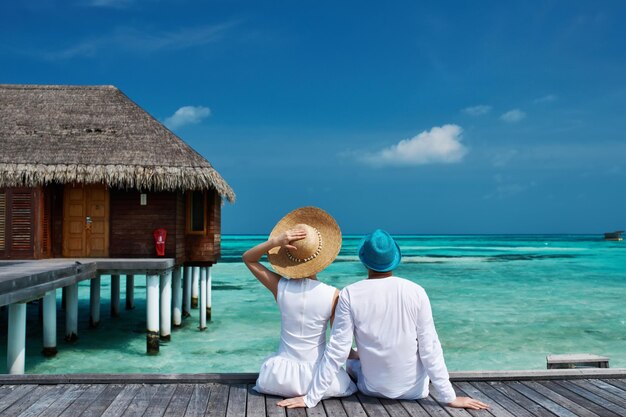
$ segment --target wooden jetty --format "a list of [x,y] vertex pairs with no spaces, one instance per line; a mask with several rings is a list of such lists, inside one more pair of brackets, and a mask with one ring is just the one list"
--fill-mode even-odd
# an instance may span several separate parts
[[609,417],[626,416],[626,369],[585,371],[576,370],[556,371],[450,373],[457,395],[468,395],[490,404],[490,410],[473,411],[450,408],[438,402],[431,396],[421,400],[392,400],[375,398],[358,394],[344,398],[324,400],[314,408],[286,410],[276,406],[279,397],[258,394],[252,389],[256,374],[186,374],[152,375],[148,374],[34,375],[11,375],[0,377],[0,416],[24,417],[29,416],[62,417],[75,416],[139,416],[152,417],[175,416],[250,417],[288,416],[331,417],[515,417],[556,416]]
[[48,356],[56,354],[57,330],[57,289],[65,290],[65,304],[66,310],[65,339],[73,342],[78,336],[78,281],[90,280],[90,327],[97,327],[100,321],[100,300],[101,274],[111,275],[111,316],[119,316],[120,292],[120,275],[126,275],[127,308],[134,308],[134,275],[146,275],[147,354],[156,354],[159,350],[159,340],[170,340],[171,328],[181,326],[183,316],[190,311],[192,294],[192,277],[198,277],[200,305],[204,314],[199,314],[200,330],[206,329],[206,321],[210,318],[211,296],[211,274],[208,266],[182,268],[175,265],[175,259],[161,258],[131,259],[103,258],[80,258],[76,259],[54,259],[23,261],[0,261],[0,306],[9,306],[8,332],[7,367],[9,374],[24,374],[25,364],[26,302],[42,298],[43,308],[43,353]]

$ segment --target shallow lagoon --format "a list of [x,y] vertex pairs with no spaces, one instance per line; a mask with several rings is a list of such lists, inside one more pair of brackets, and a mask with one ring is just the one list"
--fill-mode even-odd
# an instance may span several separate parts
[[[612,367],[626,367],[626,242],[607,242],[596,236],[400,236],[398,240],[403,252],[403,262],[396,274],[423,285],[430,297],[436,322],[449,370],[506,369],[545,369],[545,355],[552,353],[592,353],[610,356]],[[121,318],[109,318],[110,278],[104,275],[102,281],[102,320],[99,329],[88,329],[89,304],[89,283],[84,281],[79,287],[79,341],[72,344],[63,341],[64,319],[62,309],[58,311],[59,331],[58,356],[50,359],[41,357],[42,333],[37,304],[28,306],[26,373],[140,372],[255,372],[264,358],[277,348],[280,318],[272,296],[248,272],[240,260],[241,252],[263,239],[258,236],[223,236],[222,262],[213,268],[213,320],[205,332],[198,331],[198,310],[185,320],[183,328],[174,330],[171,341],[162,344],[159,356],[153,357],[145,355],[145,277],[136,275],[135,310],[124,311],[124,283],[122,287]],[[347,236],[337,261],[319,276],[321,280],[341,288],[365,274],[356,257],[357,237]],[[6,311],[1,314],[0,331],[0,355],[6,356]]]

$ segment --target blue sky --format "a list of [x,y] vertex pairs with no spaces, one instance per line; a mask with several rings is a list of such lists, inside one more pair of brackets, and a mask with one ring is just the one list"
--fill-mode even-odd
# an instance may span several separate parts
[[622,0],[576,1],[482,2],[450,1],[347,2],[301,1],[296,2],[124,0],[25,0],[0,3],[0,83],[114,84],[206,157],[235,189],[238,201],[223,208],[223,233],[266,233],[285,212],[302,205],[318,205],[335,215],[345,233],[362,233],[380,227],[399,233],[595,233],[626,228],[626,3]]

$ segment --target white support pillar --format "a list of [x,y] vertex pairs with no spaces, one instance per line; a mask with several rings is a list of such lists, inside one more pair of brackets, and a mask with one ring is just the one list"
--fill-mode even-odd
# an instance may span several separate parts
[[150,274],[146,276],[146,299],[147,321],[147,353],[150,355],[158,354],[159,350],[159,281],[160,283],[159,275]]
[[192,272],[192,278],[191,301],[191,308],[196,309],[194,308],[198,308],[199,283],[200,269],[200,267],[193,267]]
[[71,342],[76,341],[78,338],[77,334],[78,312],[78,284],[74,283],[66,287],[66,328],[65,337],[66,341]]
[[43,356],[50,357],[57,355],[57,349],[56,306],[56,289],[46,293],[43,299]]
[[25,364],[25,347],[26,325],[26,303],[16,303],[9,305],[8,322],[8,334],[7,357],[7,369],[9,374],[24,374]]
[[181,276],[181,267],[176,266],[172,273],[172,324],[174,328],[180,327],[182,323],[182,299]]
[[170,340],[171,336],[172,301],[172,269],[160,275],[160,288],[161,292],[160,297],[160,338],[163,340]]
[[184,266],[183,287],[183,317],[189,317],[191,312],[191,304],[192,282],[192,267],[188,266]]
[[111,275],[111,299],[110,297],[111,303],[110,307],[111,313],[111,317],[119,317],[120,313],[120,274]]
[[134,301],[134,275],[126,275],[126,310],[131,310],[135,308]]
[[90,279],[90,320],[89,325],[92,329],[98,327],[100,320],[100,300],[101,280],[100,276]]
[[199,329],[202,331],[206,329],[206,313],[205,315],[206,307],[206,297],[207,293],[206,291],[207,277],[207,273],[208,267],[200,267],[200,295],[199,316],[200,320]]
[[211,267],[206,267],[207,272],[206,295],[206,317],[207,321],[211,321],[211,316],[212,294],[212,282]]

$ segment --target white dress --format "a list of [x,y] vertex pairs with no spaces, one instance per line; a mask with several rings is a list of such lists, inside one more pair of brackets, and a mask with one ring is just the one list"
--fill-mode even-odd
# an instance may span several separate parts
[[[290,397],[305,395],[308,391],[319,362],[323,358],[326,342],[326,330],[332,311],[335,288],[315,280],[305,279],[289,279],[281,278],[278,284],[277,301],[281,314],[281,338],[278,352],[265,360],[261,367],[257,381],[254,389],[261,393]],[[357,389],[343,368],[340,367],[322,398],[345,396],[353,394]]]

